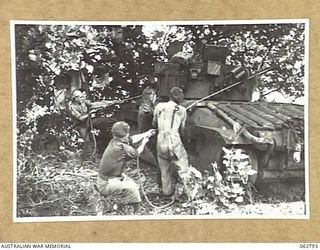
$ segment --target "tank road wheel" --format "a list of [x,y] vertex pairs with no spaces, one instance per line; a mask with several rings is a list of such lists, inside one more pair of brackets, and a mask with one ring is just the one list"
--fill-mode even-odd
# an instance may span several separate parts
[[251,184],[255,184],[257,180],[258,176],[258,158],[256,154],[256,153],[251,150],[247,150],[247,151],[249,158],[250,164],[252,169],[256,171],[256,174],[250,175],[249,177],[249,181]]
[[223,166],[225,170],[225,174],[227,178],[227,180],[231,180],[233,182],[237,182],[243,184],[249,199],[249,200],[252,205],[253,201],[252,188],[256,190],[253,184],[255,184],[257,180],[258,172],[258,162],[257,155],[252,150],[243,148],[236,148],[233,147],[229,148],[223,148]]
[[224,146],[223,151],[223,157],[222,155],[224,169],[228,169],[228,165],[233,171],[231,172],[235,173],[234,177],[237,178],[236,173],[240,171],[240,168],[244,168],[245,167],[249,169],[247,170],[255,170],[256,172],[255,174],[251,174],[248,176],[248,180],[251,184],[255,184],[257,180],[258,174],[258,159],[256,153],[252,150],[244,148],[235,148],[233,147],[229,148],[225,148]]

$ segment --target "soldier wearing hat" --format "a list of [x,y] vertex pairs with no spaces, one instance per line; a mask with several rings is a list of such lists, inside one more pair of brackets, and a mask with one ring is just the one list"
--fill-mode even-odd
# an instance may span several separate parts
[[[138,129],[140,133],[144,132],[152,128],[153,128],[152,122],[156,99],[156,92],[153,88],[149,87],[147,87],[143,90],[142,94],[141,103],[139,107],[138,114]],[[156,136],[155,136],[151,138],[147,146],[155,159],[157,162],[157,147]],[[160,170],[157,166],[156,168],[157,182],[159,186],[160,189],[161,187],[161,175]]]
[[142,94],[141,103],[139,107],[138,116],[138,128],[140,132],[144,132],[152,128],[152,122],[154,109],[156,98],[156,94],[155,90],[149,87],[148,87],[143,90]]
[[159,103],[155,108],[153,121],[153,125],[158,128],[157,145],[157,153],[159,166],[161,171],[162,189],[163,195],[168,196],[174,194],[174,187],[172,175],[172,164],[176,167],[177,172],[183,183],[185,183],[185,177],[189,167],[187,152],[184,147],[181,136],[183,132],[185,125],[187,115],[186,108],[180,105],[184,98],[184,95],[182,89],[174,86],[170,91],[170,101],[163,103]]
[[76,128],[79,132],[81,136],[84,140],[84,144],[83,155],[87,152],[90,144],[89,132],[90,128],[91,130],[90,121],[93,128],[99,129],[103,134],[107,134],[107,128],[111,126],[114,122],[114,119],[109,118],[105,117],[97,117],[91,118],[91,114],[95,112],[95,108],[96,109],[109,106],[115,103],[114,101],[109,101],[91,102],[86,99],[86,93],[78,89],[73,91],[71,97],[71,101],[69,105],[69,110],[71,114],[76,121]]
[[[132,204],[134,205],[135,212],[137,212],[141,201],[138,185],[129,177],[124,174],[124,170],[127,162],[133,158],[139,157],[149,139],[154,133],[154,129],[151,129],[143,133],[131,136],[129,135],[130,131],[130,127],[125,121],[115,122],[111,130],[113,138],[109,143],[103,154],[99,167],[98,173],[97,186],[101,194],[108,196],[109,195],[114,195],[123,200],[123,203]],[[138,143],[140,145],[136,148],[131,145]]]

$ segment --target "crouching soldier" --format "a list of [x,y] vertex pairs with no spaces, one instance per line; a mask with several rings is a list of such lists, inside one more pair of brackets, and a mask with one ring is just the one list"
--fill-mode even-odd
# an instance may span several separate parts
[[[120,121],[115,123],[112,128],[111,131],[113,138],[105,150],[100,163],[98,172],[97,185],[100,194],[107,196],[115,197],[124,204],[131,204],[134,208],[134,213],[138,212],[141,199],[139,191],[139,186],[129,177],[124,174],[124,170],[127,162],[133,158],[135,158],[140,155],[149,139],[154,133],[153,129],[149,130],[145,133],[129,136],[130,126],[125,122]],[[136,148],[131,145],[136,143],[140,143],[138,147]]]

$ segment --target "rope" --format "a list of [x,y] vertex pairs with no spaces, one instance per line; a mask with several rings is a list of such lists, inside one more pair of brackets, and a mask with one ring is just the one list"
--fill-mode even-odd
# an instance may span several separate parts
[[94,149],[92,155],[90,156],[94,157],[96,153],[97,149],[97,144],[96,139],[94,133],[91,132],[93,129],[92,119],[90,113],[88,119],[90,127],[90,132],[93,138],[94,145]]
[[143,186],[141,181],[140,174],[140,169],[139,156],[136,158],[137,162],[137,166],[138,174],[139,184],[141,187],[141,188],[143,195],[145,198],[148,204],[152,207],[158,209],[162,209],[172,205],[175,201],[174,196],[169,203],[162,206],[157,206],[153,204],[152,203],[148,198],[146,194]]

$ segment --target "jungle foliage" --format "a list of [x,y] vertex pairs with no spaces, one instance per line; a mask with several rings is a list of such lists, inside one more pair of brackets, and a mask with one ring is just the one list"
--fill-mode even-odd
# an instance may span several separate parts
[[[57,131],[62,120],[70,120],[64,110],[58,107],[55,92],[65,89],[69,89],[72,80],[70,76],[72,72],[80,72],[91,100],[116,99],[138,95],[145,86],[154,84],[153,72],[154,62],[167,59],[170,46],[175,42],[181,43],[186,51],[190,50],[197,51],[204,43],[224,46],[228,47],[230,52],[227,58],[227,64],[241,65],[250,68],[253,73],[261,69],[271,67],[275,69],[259,77],[257,89],[262,97],[276,91],[286,96],[297,98],[304,95],[305,40],[306,33],[305,24],[301,23],[283,23],[281,24],[268,24],[184,25],[163,25],[156,26],[128,25],[21,25],[15,25],[16,82],[18,123],[19,135],[26,132],[30,135],[34,134],[39,127],[46,127],[45,132],[50,134],[57,139],[64,131]],[[100,80],[108,83],[102,88],[94,87],[94,83]],[[37,125],[40,116],[47,116]],[[108,109],[105,113],[115,111]],[[63,128],[69,128],[67,123]]]

